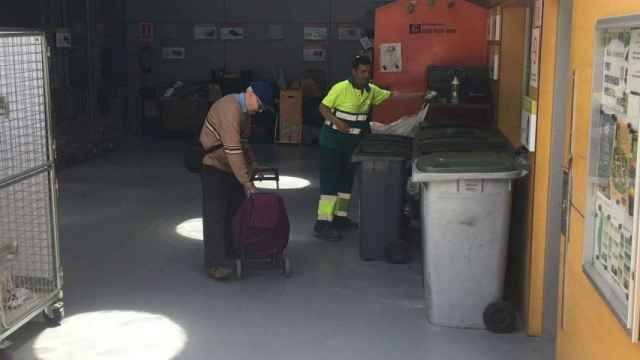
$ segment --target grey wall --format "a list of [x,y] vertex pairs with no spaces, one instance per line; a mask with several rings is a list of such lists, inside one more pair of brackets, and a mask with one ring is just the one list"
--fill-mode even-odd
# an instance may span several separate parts
[[[350,58],[360,50],[359,42],[337,40],[337,24],[342,23],[354,24],[365,29],[373,29],[373,9],[386,2],[382,0],[239,0],[196,0],[170,1],[139,0],[128,2],[127,14],[130,64],[130,80],[137,76],[138,23],[147,21],[154,23],[156,32],[154,44],[154,81],[193,80],[206,80],[210,69],[225,66],[230,71],[254,69],[260,77],[269,77],[274,66],[281,65],[285,67],[289,78],[299,77],[306,68],[325,69],[329,81],[336,81],[348,75]],[[305,43],[302,36],[304,23],[316,23],[331,24],[328,61],[320,64],[302,63],[302,50]],[[245,27],[245,40],[235,41],[196,41],[193,37],[193,25],[202,23],[209,24],[240,23]],[[187,59],[179,61],[162,61],[160,52],[162,46],[184,46],[187,51]],[[285,28],[285,40],[266,40],[265,34],[269,24],[283,24]]]
[[[356,41],[337,41],[338,24],[353,24],[366,30],[373,29],[374,9],[391,1],[381,0],[185,0],[180,1],[160,0],[127,1],[128,70],[130,115],[135,117],[140,111],[138,92],[142,82],[138,66],[138,50],[140,46],[138,35],[140,22],[153,22],[156,30],[153,45],[153,75],[147,80],[151,83],[172,82],[176,80],[207,80],[211,69],[224,67],[231,72],[252,69],[258,78],[271,78],[272,70],[275,66],[284,66],[289,80],[298,78],[307,69],[321,69],[325,71],[327,82],[332,83],[349,76],[351,58],[359,52],[360,44]],[[302,52],[305,43],[303,36],[303,28],[305,23],[323,23],[330,27],[327,63],[303,63]],[[197,24],[221,24],[238,23],[245,27],[245,39],[237,41],[214,40],[210,41],[194,40],[193,27]],[[180,46],[186,48],[186,60],[162,60],[161,48],[165,46]],[[269,24],[283,24],[285,29],[285,40],[267,40],[265,34]]]

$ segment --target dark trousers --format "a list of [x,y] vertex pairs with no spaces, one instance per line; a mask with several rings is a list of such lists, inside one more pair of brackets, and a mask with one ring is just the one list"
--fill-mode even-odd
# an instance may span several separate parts
[[322,195],[336,195],[340,193],[350,194],[354,180],[355,167],[351,160],[353,149],[349,148],[332,149],[321,146],[320,173],[320,182]]
[[208,267],[225,265],[234,255],[231,227],[233,216],[246,198],[245,192],[243,187],[233,174],[225,172],[213,167],[203,166],[201,174],[202,179],[203,201],[204,258],[204,265]]

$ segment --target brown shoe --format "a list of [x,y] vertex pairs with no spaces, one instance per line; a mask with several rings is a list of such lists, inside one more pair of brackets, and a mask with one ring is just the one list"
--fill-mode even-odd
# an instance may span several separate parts
[[216,267],[211,267],[208,271],[208,275],[211,279],[219,281],[224,281],[228,280],[232,277],[233,273],[233,271],[227,268],[226,268],[218,266]]

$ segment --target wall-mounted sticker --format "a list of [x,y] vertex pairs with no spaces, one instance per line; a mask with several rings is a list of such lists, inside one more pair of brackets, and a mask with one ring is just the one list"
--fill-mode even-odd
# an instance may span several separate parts
[[214,40],[218,38],[218,30],[217,25],[207,24],[194,25],[194,38],[197,40]]
[[303,58],[305,62],[325,62],[327,55],[327,51],[325,47],[321,46],[308,46],[303,49]]
[[163,47],[162,50],[162,55],[163,59],[177,60],[181,59],[185,59],[186,55],[186,51],[184,47]]
[[223,40],[240,40],[244,39],[245,35],[245,32],[243,27],[224,27],[220,29],[220,38]]
[[340,40],[351,41],[357,41],[361,39],[362,37],[362,31],[360,28],[351,26],[341,26],[338,30],[338,39]]
[[325,26],[309,25],[304,27],[304,40],[315,41],[320,41],[328,39],[328,28]]

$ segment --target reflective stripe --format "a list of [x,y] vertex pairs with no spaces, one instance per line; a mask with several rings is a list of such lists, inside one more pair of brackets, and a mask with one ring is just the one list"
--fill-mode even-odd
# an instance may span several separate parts
[[241,150],[229,150],[225,149],[224,152],[231,155],[242,154],[243,154],[243,151]]
[[[359,135],[362,131],[362,129],[356,128],[350,128],[350,129],[349,133],[353,135]],[[325,121],[325,125],[329,126],[330,127],[335,130],[339,131],[337,127],[329,121]]]
[[350,194],[338,193],[338,197],[334,213],[336,216],[347,217],[350,208],[351,202],[351,198]]
[[334,213],[337,203],[338,198],[335,196],[322,195],[319,202],[318,209],[318,220],[325,221],[332,221],[333,219]]
[[342,120],[349,121],[367,121],[368,119],[368,114],[352,114],[337,110],[335,110],[334,113],[335,116]]

